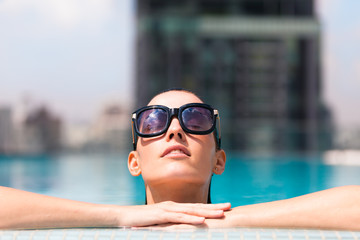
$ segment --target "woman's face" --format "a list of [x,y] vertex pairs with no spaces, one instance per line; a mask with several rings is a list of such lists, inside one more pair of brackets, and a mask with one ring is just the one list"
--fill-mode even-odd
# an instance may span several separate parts
[[[175,116],[171,121],[168,131],[160,136],[149,138],[138,138],[137,151],[130,153],[129,158],[135,157],[139,168],[138,174],[141,173],[146,185],[155,186],[155,184],[183,182],[202,185],[210,182],[212,172],[219,174],[222,172],[221,167],[217,168],[219,155],[226,157],[221,149],[217,151],[213,133],[205,135],[199,135],[189,134],[183,131],[178,120]],[[184,104],[193,103],[201,103],[201,100],[193,94],[183,91],[170,91],[158,95],[151,100],[149,105],[163,105],[172,108],[178,108]]]

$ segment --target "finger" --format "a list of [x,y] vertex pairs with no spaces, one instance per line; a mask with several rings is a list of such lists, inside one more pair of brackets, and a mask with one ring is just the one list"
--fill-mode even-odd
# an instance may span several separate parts
[[222,210],[207,209],[197,208],[193,206],[178,206],[175,208],[167,208],[162,210],[165,210],[166,212],[173,213],[182,213],[188,215],[201,217],[212,218],[220,218],[224,216],[224,211]]
[[170,201],[166,201],[166,202],[159,203],[159,205],[175,206],[176,205],[180,206],[197,207],[209,209],[218,209],[227,210],[231,208],[231,204],[229,203],[215,203],[210,204],[206,203],[178,203]]
[[182,203],[184,204],[179,204],[181,205],[191,207],[201,208],[205,209],[222,210],[229,210],[231,208],[231,204],[230,203],[226,203],[210,204],[188,203]]
[[217,204],[196,204],[196,206],[201,208],[208,209],[212,209],[216,210],[214,209],[223,210],[229,210],[231,208],[231,204],[229,203],[219,203]]
[[184,209],[183,212],[184,213],[189,215],[200,216],[208,218],[220,218],[224,216],[224,211],[222,210],[205,209],[197,208],[187,208],[189,209]]
[[165,212],[162,217],[163,221],[163,223],[175,223],[192,224],[196,225],[201,224],[203,224],[205,220],[205,217],[199,216],[191,215],[184,213]]
[[175,212],[184,213],[189,215],[200,216],[208,218],[220,218],[224,216],[224,210],[222,209],[230,209],[231,205],[229,203],[225,204],[213,204],[218,206],[212,206],[212,204],[176,204],[164,205],[163,209],[169,212]]
[[174,212],[170,212],[162,211],[164,212],[159,212],[156,214],[152,214],[148,216],[146,215],[145,214],[141,220],[133,221],[135,220],[130,220],[130,223],[126,225],[128,226],[133,227],[145,227],[149,226],[163,224],[176,223],[195,224],[193,225],[203,224],[205,220],[205,217],[200,216],[190,215],[183,213]]
[[226,210],[224,211],[231,209],[231,204],[229,203],[221,203],[213,204],[193,203],[183,203],[165,202],[167,203],[162,203],[157,206],[160,207],[160,208],[168,210],[181,209],[199,209],[218,210]]

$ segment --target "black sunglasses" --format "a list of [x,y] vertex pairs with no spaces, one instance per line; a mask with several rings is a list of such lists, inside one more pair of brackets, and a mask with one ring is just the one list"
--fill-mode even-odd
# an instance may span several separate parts
[[[132,124],[133,146],[135,151],[136,149],[137,136],[146,138],[158,136],[164,134],[168,129],[174,116],[178,118],[180,124],[183,130],[187,133],[199,135],[205,135],[215,131],[217,147],[219,150],[221,146],[220,125],[220,119],[218,110],[214,109],[209,105],[201,103],[190,103],[184,105],[179,108],[170,108],[160,105],[147,106],[139,109],[132,114]],[[219,130],[216,129],[216,120],[218,118]]]

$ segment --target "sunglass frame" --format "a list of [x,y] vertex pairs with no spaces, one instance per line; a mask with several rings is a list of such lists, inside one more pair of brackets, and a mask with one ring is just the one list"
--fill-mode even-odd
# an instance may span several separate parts
[[[198,135],[205,135],[213,132],[216,126],[216,120],[218,117],[218,111],[207,104],[199,103],[189,103],[182,106],[178,108],[169,108],[165,106],[161,105],[156,105],[146,106],[141,108],[134,112],[132,116],[132,120],[133,126],[135,131],[138,136],[146,138],[158,136],[164,134],[168,129],[174,116],[178,118],[180,124],[183,130],[188,133]],[[154,133],[146,134],[140,132],[138,126],[137,118],[142,112],[153,109],[160,109],[164,110],[167,114],[167,120],[164,128],[160,131]],[[186,108],[197,107],[204,108],[210,111],[212,120],[212,124],[211,128],[205,131],[197,131],[189,129],[186,127],[182,119],[182,114]]]
[[[213,117],[214,120],[212,128],[208,131],[202,131],[208,133],[203,133],[204,135],[210,133],[214,131],[216,141],[217,149],[221,149],[221,137],[220,120],[219,111],[213,108],[209,105],[202,103],[190,103],[184,105],[180,107],[178,113],[174,113],[170,114],[170,118],[168,118],[169,125],[170,125],[173,116],[177,115],[178,119],[180,115],[180,112],[184,111],[182,109],[191,106],[201,106],[211,110]],[[166,111],[171,109],[167,107],[162,105],[153,105],[149,106],[146,106],[139,109],[132,113],[132,129],[133,145],[133,149],[136,150],[137,140],[138,136],[147,138],[152,137],[158,136],[164,133],[168,130],[169,126],[166,126],[163,131],[160,131],[154,134],[145,134],[147,135],[142,134],[138,131],[136,122],[137,118],[137,114],[138,115],[145,110],[148,109],[160,107],[166,110]],[[184,127],[181,125],[182,129],[186,132]],[[191,133],[194,134],[202,135],[195,131],[197,133]],[[182,123],[182,120],[179,120],[180,124]],[[218,125],[218,128],[216,127],[216,121]],[[182,111],[179,111],[181,107]]]

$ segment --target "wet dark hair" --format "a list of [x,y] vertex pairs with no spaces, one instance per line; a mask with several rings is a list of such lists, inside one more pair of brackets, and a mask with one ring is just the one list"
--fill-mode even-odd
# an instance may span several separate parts
[[184,88],[178,87],[174,87],[172,88],[167,88],[169,89],[162,90],[155,95],[153,96],[161,95],[159,94],[164,93],[172,91],[183,91],[187,92],[192,93],[198,97],[197,94],[196,94],[190,90]]

